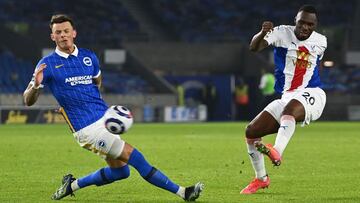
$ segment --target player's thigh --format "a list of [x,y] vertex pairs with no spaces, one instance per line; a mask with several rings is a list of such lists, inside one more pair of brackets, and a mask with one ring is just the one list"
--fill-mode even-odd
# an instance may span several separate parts
[[98,155],[104,159],[111,158],[115,159],[120,156],[125,146],[125,142],[117,135],[115,135],[106,130],[102,121],[102,118],[100,120],[82,129],[74,134],[75,139],[76,139],[80,146]]
[[251,139],[256,138],[262,137],[266,135],[276,133],[279,127],[279,124],[272,114],[265,110],[264,110],[258,114],[248,125],[246,129],[246,137]]
[[294,97],[293,99],[297,100],[298,101],[303,105],[305,112],[304,124],[308,124],[311,122],[309,121],[317,120],[321,115],[325,106],[326,102],[326,95],[324,91],[322,89],[318,88],[306,88],[301,92]]
[[295,118],[296,122],[300,122],[305,120],[305,109],[303,104],[299,101],[295,99],[291,99],[287,105],[285,107],[283,113],[282,111],[282,115],[291,115]]

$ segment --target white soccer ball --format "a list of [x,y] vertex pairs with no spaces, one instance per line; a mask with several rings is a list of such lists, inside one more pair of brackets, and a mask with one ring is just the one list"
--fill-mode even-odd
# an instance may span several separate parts
[[111,133],[119,135],[124,133],[130,129],[133,123],[133,117],[129,109],[123,106],[115,105],[116,106],[111,106],[107,111],[105,117],[105,126],[107,130]]

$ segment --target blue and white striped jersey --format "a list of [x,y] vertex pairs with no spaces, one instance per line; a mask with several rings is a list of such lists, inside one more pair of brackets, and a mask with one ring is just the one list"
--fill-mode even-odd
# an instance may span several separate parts
[[41,86],[48,86],[59,104],[62,108],[62,112],[71,129],[75,132],[95,122],[103,116],[108,107],[107,105],[101,97],[98,87],[93,82],[93,78],[99,77],[101,73],[98,60],[94,52],[86,49],[78,48],[75,45],[75,49],[73,53],[69,55],[57,49],[53,52],[39,61],[36,67],[39,67],[40,64],[44,63],[48,66],[44,69],[44,78]]

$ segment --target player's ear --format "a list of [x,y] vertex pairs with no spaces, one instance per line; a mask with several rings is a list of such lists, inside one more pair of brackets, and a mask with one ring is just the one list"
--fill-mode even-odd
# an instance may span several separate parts
[[55,41],[55,38],[53,33],[51,33],[50,36],[51,40],[54,41]]
[[76,30],[74,30],[73,33],[73,38],[76,38],[77,34]]

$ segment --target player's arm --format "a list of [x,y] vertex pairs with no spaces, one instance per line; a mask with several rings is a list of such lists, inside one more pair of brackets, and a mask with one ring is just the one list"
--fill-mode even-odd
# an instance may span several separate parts
[[43,80],[43,72],[46,67],[46,65],[47,64],[43,63],[35,70],[34,77],[34,81],[29,84],[27,88],[24,92],[23,94],[24,102],[26,106],[32,106],[37,100],[39,96],[40,92],[40,87],[41,83]]
[[272,31],[273,27],[273,23],[269,21],[264,21],[266,22],[263,22],[261,31],[253,36],[253,37],[250,43],[250,48],[249,46],[250,51],[252,51],[256,52],[260,51],[269,46],[268,42],[264,39],[264,38],[268,32]]
[[100,90],[102,82],[102,78],[101,73],[98,77],[94,78],[93,79],[94,82],[96,86],[97,85]]
[[96,55],[96,54],[93,53],[92,56],[94,67],[93,78],[93,82],[98,88],[100,90],[102,83],[102,77],[100,67],[99,61]]

